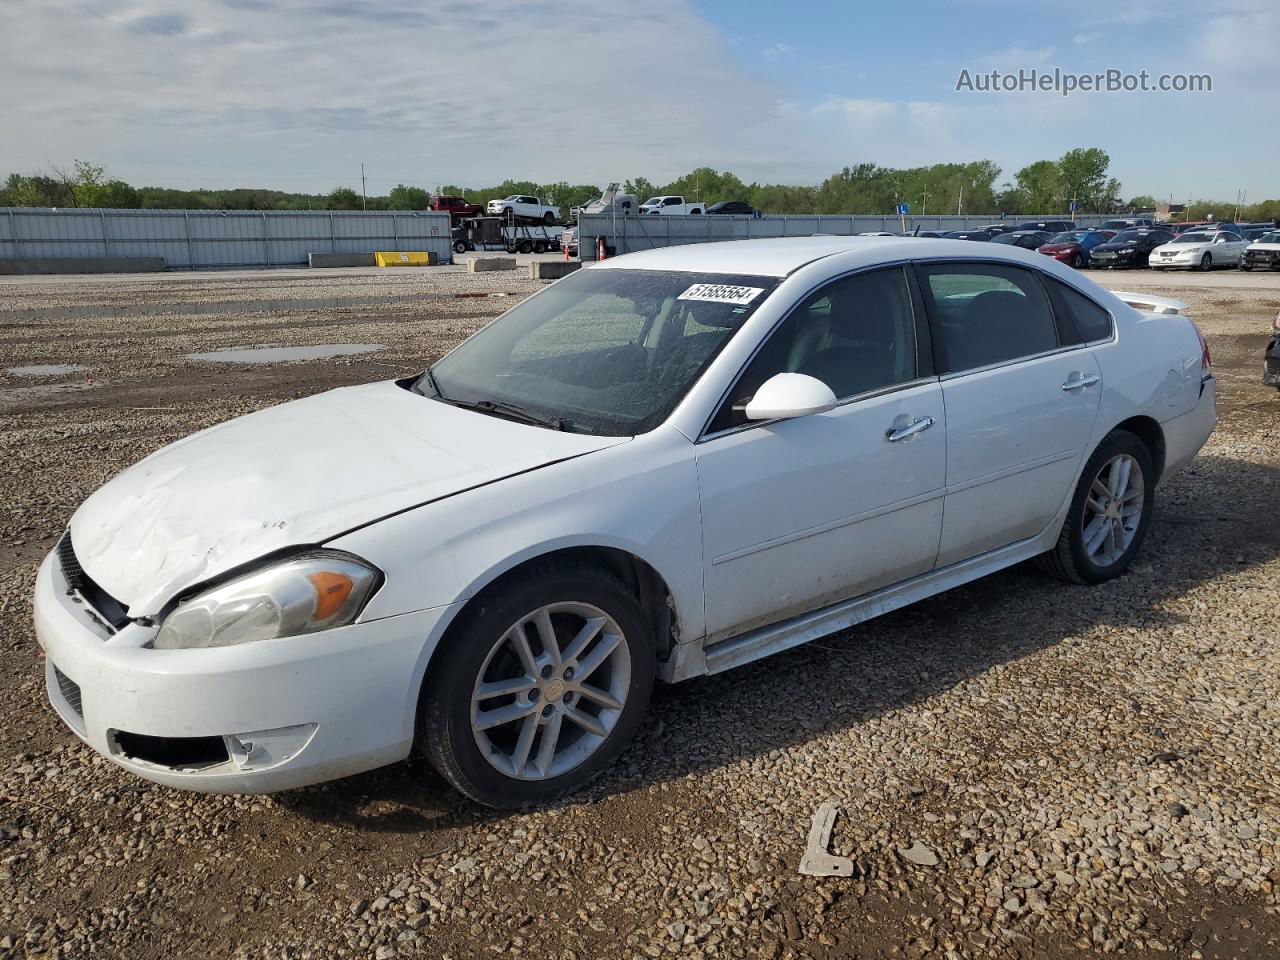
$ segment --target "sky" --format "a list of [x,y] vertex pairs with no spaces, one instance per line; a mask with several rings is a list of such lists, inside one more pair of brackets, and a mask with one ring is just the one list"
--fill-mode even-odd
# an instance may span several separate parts
[[[133,183],[184,188],[254,186],[313,193],[359,184],[363,161],[370,194],[385,194],[394,184],[488,186],[506,179],[599,184],[643,176],[659,185],[700,165],[731,170],[747,181],[813,183],[854,162],[907,166],[991,159],[1003,169],[998,186],[1026,164],[1083,145],[1106,149],[1124,195],[1233,200],[1242,189],[1250,202],[1280,196],[1280,90],[1272,77],[1280,34],[1279,0],[1126,0],[1105,4],[1036,3],[1025,0],[875,0],[642,0],[485,0],[481,2],[311,0],[0,0],[0,173],[45,171],[78,158],[106,165],[110,175]],[[956,89],[960,76],[1056,68],[1066,72],[1194,73],[1212,76],[1212,92],[984,92]]]

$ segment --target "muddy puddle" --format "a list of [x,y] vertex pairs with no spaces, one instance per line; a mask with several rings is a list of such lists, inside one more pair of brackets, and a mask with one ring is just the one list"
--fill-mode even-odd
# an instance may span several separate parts
[[331,357],[366,354],[386,349],[385,345],[349,343],[339,344],[325,344],[306,346],[265,346],[237,347],[184,355],[188,359],[218,363],[268,364],[302,360],[326,359]]

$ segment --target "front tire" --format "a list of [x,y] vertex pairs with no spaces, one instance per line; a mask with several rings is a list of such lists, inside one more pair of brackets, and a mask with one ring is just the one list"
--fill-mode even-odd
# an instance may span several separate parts
[[1073,253],[1068,264],[1075,269],[1081,269],[1083,265],[1083,259],[1080,253]]
[[1206,252],[1202,257],[1200,261],[1199,268],[1202,271],[1207,272],[1212,269],[1212,255]]
[[545,224],[549,226],[555,224],[555,217],[553,213],[549,211],[544,213],[543,219]]
[[1139,438],[1128,431],[1116,430],[1103,439],[1087,462],[1079,481],[1058,541],[1054,548],[1037,558],[1042,569],[1061,580],[1078,584],[1098,584],[1118,576],[1130,566],[1145,537],[1154,507],[1155,467],[1149,450]]
[[636,732],[646,710],[655,675],[655,656],[650,628],[637,600],[618,579],[593,567],[557,563],[543,565],[477,597],[430,666],[420,699],[418,741],[437,770],[461,793],[487,806],[510,808],[545,802],[584,786],[613,761]]

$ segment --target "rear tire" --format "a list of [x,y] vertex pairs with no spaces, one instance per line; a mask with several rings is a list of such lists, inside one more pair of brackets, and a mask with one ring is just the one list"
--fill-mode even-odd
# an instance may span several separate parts
[[555,217],[553,213],[549,211],[544,213],[543,220],[548,225],[553,225],[555,221]]
[[1088,460],[1076,488],[1057,545],[1037,558],[1038,566],[1054,577],[1074,584],[1099,584],[1120,575],[1130,566],[1146,535],[1154,507],[1155,468],[1150,451],[1138,437],[1124,430],[1116,430],[1103,439]]
[[[439,773],[463,794],[487,806],[510,808],[545,802],[584,786],[611,763],[634,736],[646,710],[655,676],[655,654],[649,625],[637,600],[618,579],[597,568],[569,563],[542,564],[478,596],[453,629],[429,667],[418,707],[418,742]],[[495,721],[488,714],[499,711],[512,719]],[[505,684],[511,692],[497,692],[497,684]]]

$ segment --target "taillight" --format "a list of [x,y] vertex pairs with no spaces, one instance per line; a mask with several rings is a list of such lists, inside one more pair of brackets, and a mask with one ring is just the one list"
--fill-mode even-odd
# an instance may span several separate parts
[[1201,347],[1201,373],[1202,381],[1212,375],[1210,349],[1204,336],[1198,326],[1192,320],[1191,322],[1193,327],[1199,340]]

